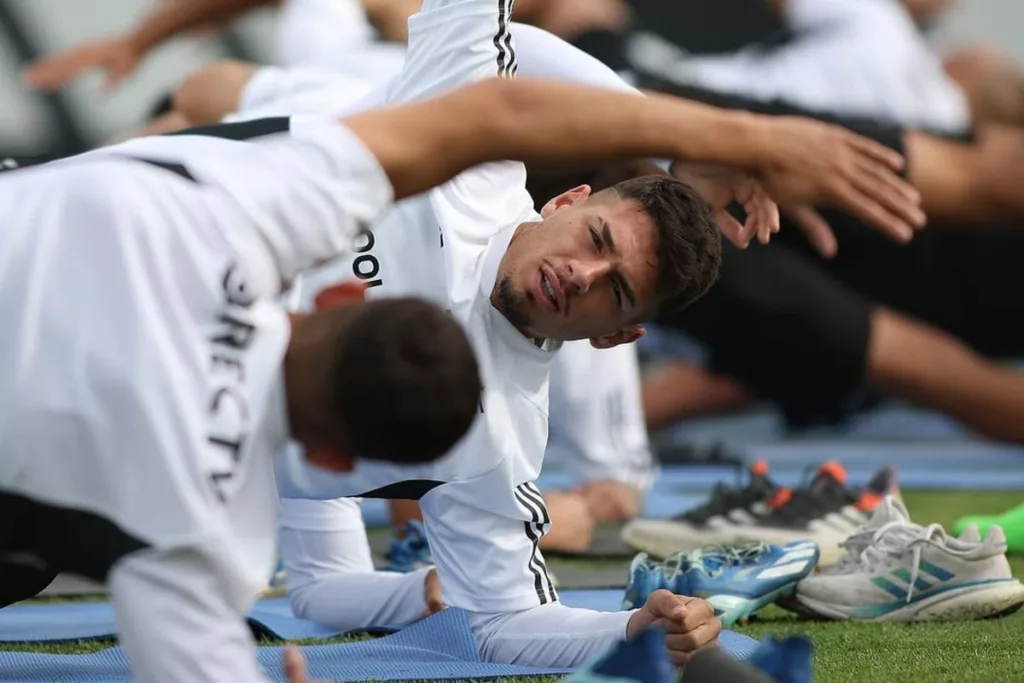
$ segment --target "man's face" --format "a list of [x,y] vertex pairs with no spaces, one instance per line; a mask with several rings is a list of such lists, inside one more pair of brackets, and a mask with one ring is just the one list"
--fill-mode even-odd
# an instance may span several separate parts
[[496,303],[513,323],[530,336],[565,341],[588,338],[600,349],[634,341],[643,335],[643,328],[635,323],[645,312],[651,310],[656,284],[656,231],[652,220],[634,201],[617,199],[614,194],[604,194],[599,200],[589,200],[590,188],[583,185],[554,198],[542,210],[543,222],[520,230],[510,245],[501,263],[496,293]]

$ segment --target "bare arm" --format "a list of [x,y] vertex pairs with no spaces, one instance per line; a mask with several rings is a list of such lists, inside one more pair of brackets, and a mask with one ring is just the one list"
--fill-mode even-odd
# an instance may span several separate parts
[[514,159],[536,164],[591,163],[640,157],[665,158],[721,165],[754,171],[772,197],[781,203],[837,204],[876,224],[904,242],[925,222],[916,191],[893,172],[903,167],[902,157],[891,150],[840,128],[801,119],[764,117],[742,112],[727,111],[668,96],[654,95],[647,98],[545,81],[492,79],[430,100],[349,117],[343,120],[376,157],[393,185],[396,198],[411,196],[441,183],[468,168],[493,160]]
[[493,160],[512,159],[541,164],[582,163],[648,156],[703,160],[749,168],[758,166],[757,144],[763,119],[752,115],[721,110],[674,98],[657,96],[648,98],[545,81],[520,79],[513,81],[493,79],[427,101],[350,116],[343,121],[377,157],[395,187],[396,199],[415,194],[447,180],[463,170]]
[[408,40],[408,17],[420,10],[421,0],[362,0],[362,5],[369,21],[385,40],[405,44]]
[[127,34],[84,44],[33,63],[25,73],[26,81],[34,87],[46,90],[55,90],[65,87],[82,73],[94,67],[106,72],[108,88],[112,88],[133,71],[150,50],[173,36],[183,32],[230,19],[249,9],[262,5],[277,4],[281,0],[177,0],[165,4],[149,15],[134,29]]
[[277,4],[282,0],[176,0],[171,3],[165,4],[163,8],[149,15],[130,35],[139,52],[144,54],[149,50],[175,35],[210,24],[230,20],[250,9],[263,5]]

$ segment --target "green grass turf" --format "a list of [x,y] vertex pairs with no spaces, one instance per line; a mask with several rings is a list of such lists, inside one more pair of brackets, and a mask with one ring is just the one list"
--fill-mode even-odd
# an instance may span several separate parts
[[[934,683],[981,683],[1024,682],[1024,610],[1004,619],[977,622],[897,624],[869,623],[808,622],[773,607],[762,612],[755,622],[736,629],[757,638],[803,632],[811,637],[816,647],[815,680],[821,683],[905,683],[915,681]],[[905,491],[904,498],[916,522],[923,523],[939,522],[948,527],[961,515],[997,513],[1018,505],[1024,497],[1024,492]],[[79,643],[72,644],[25,646],[0,646],[0,649],[25,649],[53,653],[86,653],[107,647],[110,643]],[[1024,558],[1010,558],[1015,575],[1024,579]],[[552,683],[557,677],[522,679],[522,683]],[[568,560],[550,561],[554,571]],[[592,561],[574,561],[578,564],[597,565]],[[511,683],[520,683],[519,679],[505,679]]]

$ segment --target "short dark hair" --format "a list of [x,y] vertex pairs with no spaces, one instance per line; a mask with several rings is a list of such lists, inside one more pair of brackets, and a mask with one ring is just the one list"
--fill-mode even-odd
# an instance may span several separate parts
[[481,401],[482,386],[476,357],[465,332],[456,320],[436,305],[418,298],[394,298],[369,301],[362,305],[340,337],[335,356],[333,384],[334,390],[333,410],[346,452],[353,457],[402,463],[425,463],[441,458],[466,434],[477,414]]
[[667,175],[647,175],[622,181],[608,188],[620,198],[636,201],[642,210],[652,218],[657,230],[657,262],[656,309],[648,312],[649,316],[679,310],[692,304],[707,292],[717,279],[722,259],[721,237],[710,206],[692,187]]

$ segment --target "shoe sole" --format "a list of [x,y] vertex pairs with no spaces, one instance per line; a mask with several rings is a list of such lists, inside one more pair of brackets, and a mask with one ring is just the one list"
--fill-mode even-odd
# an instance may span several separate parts
[[742,598],[725,594],[713,595],[705,600],[722,613],[718,617],[723,627],[728,627],[738,622],[752,617],[763,608],[785,597],[794,595],[799,580],[795,580],[756,598]]
[[670,522],[655,520],[636,520],[625,525],[619,535],[623,543],[638,551],[643,552],[657,560],[662,560],[679,552],[687,552],[701,548],[707,545],[729,545],[736,541],[733,527],[704,531],[689,529],[683,525],[674,525]]
[[863,618],[843,613],[843,607],[818,601],[796,594],[796,600],[801,608],[820,618],[836,620],[885,621],[966,621],[993,618],[1014,613],[1024,605],[1024,586],[1018,580],[1007,580],[996,583],[971,586],[952,590],[915,602],[879,616]]

